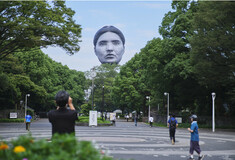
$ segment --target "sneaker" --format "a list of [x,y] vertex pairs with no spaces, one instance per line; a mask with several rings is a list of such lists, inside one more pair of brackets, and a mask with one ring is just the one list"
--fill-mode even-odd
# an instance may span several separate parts
[[204,159],[204,155],[200,155],[202,156],[198,157],[198,160],[203,160]]
[[190,157],[189,156],[188,160],[194,160],[194,158]]
[[172,145],[176,144],[175,143],[173,139],[172,140]]

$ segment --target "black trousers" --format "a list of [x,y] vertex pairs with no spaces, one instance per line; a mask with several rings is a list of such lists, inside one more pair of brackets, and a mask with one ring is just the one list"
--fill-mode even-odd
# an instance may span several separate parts
[[171,129],[169,130],[170,136],[171,141],[173,138],[174,143],[175,141],[175,131],[177,130],[173,129]]
[[190,141],[190,150],[189,151],[192,156],[194,151],[195,150],[199,155],[201,153],[200,144],[199,146],[199,141]]
[[30,122],[26,122],[26,130],[28,130],[29,132],[30,128]]

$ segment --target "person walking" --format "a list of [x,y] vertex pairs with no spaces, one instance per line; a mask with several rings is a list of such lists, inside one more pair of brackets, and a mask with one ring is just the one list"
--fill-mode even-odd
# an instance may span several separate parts
[[112,119],[113,125],[114,126],[116,126],[116,122],[115,124],[116,120],[116,116],[114,114],[113,117],[113,121]]
[[28,114],[25,116],[24,123],[26,123],[26,130],[30,131],[30,126],[32,118],[31,115]]
[[153,121],[154,119],[151,114],[149,118],[150,127],[152,127]]
[[129,115],[126,116],[127,121],[127,123],[129,119]]
[[138,117],[136,114],[134,118],[135,125],[137,128]]
[[191,126],[192,127],[188,128],[188,130],[191,134],[190,145],[190,151],[189,149],[190,156],[188,160],[194,160],[193,153],[195,151],[197,152],[199,157],[198,156],[198,160],[203,160],[204,156],[205,155],[201,155],[201,151],[199,143],[199,136],[197,120],[197,115],[193,115],[190,117],[192,124],[191,122]]
[[171,113],[170,118],[168,121],[169,132],[170,138],[172,145],[176,144],[175,143],[175,136],[176,128],[178,127],[178,123],[176,119],[175,120],[175,116],[176,115],[172,114]]

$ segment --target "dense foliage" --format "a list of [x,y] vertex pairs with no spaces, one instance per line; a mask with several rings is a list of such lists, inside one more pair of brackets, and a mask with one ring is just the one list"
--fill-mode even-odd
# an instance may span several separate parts
[[101,64],[100,66],[96,66],[93,68],[88,72],[86,74],[88,86],[90,86],[89,91],[90,94],[89,99],[89,103],[92,104],[92,79],[91,74],[92,72],[96,72],[96,75],[94,79],[94,98],[93,96],[94,109],[102,112],[106,111],[111,112],[115,110],[115,109],[119,107],[113,100],[111,95],[113,87],[114,80],[118,73],[119,69],[120,66],[116,64]]
[[145,105],[146,101],[145,95],[149,95],[150,90],[148,90],[146,86],[147,82],[147,81],[143,75],[143,68],[141,68],[140,61],[141,56],[137,53],[134,58],[133,58],[129,61],[123,66],[121,67],[121,71],[115,79],[113,88],[112,95],[113,100],[118,107],[124,112],[122,113],[129,113],[136,110],[138,114],[142,111],[143,111],[147,114]]
[[142,110],[146,116],[148,103],[146,96],[151,96],[151,106],[156,110],[160,105],[159,113],[166,113],[166,103],[167,97],[163,94],[167,91],[170,95],[170,111],[179,114],[185,111],[193,112],[202,115],[211,115],[211,93],[216,92],[216,115],[235,115],[235,109],[234,91],[235,85],[235,60],[234,58],[235,50],[234,46],[235,42],[234,36],[235,28],[235,17],[234,2],[220,2],[186,1],[172,1],[172,7],[173,11],[168,12],[163,19],[162,24],[158,29],[163,38],[155,38],[148,42],[146,46],[120,69],[120,72],[115,79],[113,90],[113,95],[115,103],[121,108],[125,110]]
[[[95,67],[85,73],[80,72],[73,70],[54,61],[37,49],[38,47],[53,44],[61,45],[71,53],[79,49],[79,47],[72,44],[77,42],[80,34],[80,29],[74,30],[75,25],[71,18],[74,12],[64,6],[64,2],[58,1],[54,2],[54,8],[50,8],[46,2],[42,1],[37,3],[33,2],[29,4],[35,6],[32,10],[34,14],[31,16],[36,16],[38,7],[46,5],[45,13],[39,12],[47,18],[49,12],[53,15],[55,10],[60,9],[58,17],[48,17],[53,19],[51,26],[53,30],[47,30],[47,20],[41,17],[40,23],[45,21],[45,31],[53,32],[52,37],[47,37],[46,43],[37,41],[39,36],[37,30],[31,32],[35,37],[35,45],[26,46],[28,41],[24,40],[22,45],[16,44],[23,48],[32,50],[27,52],[19,51],[2,59],[0,65],[0,108],[19,108],[20,100],[24,100],[26,94],[30,93],[29,104],[33,109],[45,111],[54,107],[54,96],[58,90],[66,90],[71,94],[75,107],[82,104],[79,108],[86,116],[91,108],[100,111],[113,111],[120,108],[125,114],[133,111],[142,112],[147,116],[149,101],[145,98],[150,95],[151,99],[150,104],[152,109],[159,109],[158,112],[166,116],[166,110],[167,98],[163,92],[168,92],[170,96],[170,112],[175,112],[176,114],[191,113],[196,113],[202,115],[211,115],[211,108],[212,102],[211,93],[216,92],[216,115],[223,116],[235,116],[235,38],[234,34],[235,30],[235,2],[229,2],[179,1],[172,1],[172,7],[173,11],[166,13],[159,28],[159,32],[163,38],[154,38],[148,42],[146,46],[129,61],[123,66],[104,64]],[[12,35],[16,30],[15,36],[19,38],[17,32],[23,37],[29,33],[21,31],[20,25],[20,20],[25,20],[24,29],[32,17],[27,16],[31,11],[24,13],[25,17],[20,18],[19,15],[12,19],[12,24],[6,18],[9,13],[16,15],[21,13],[22,7],[26,7],[24,2],[0,2],[6,8],[10,10],[6,13],[0,6],[0,17],[4,23],[0,29],[0,32],[4,32],[4,27],[8,26]],[[75,35],[75,39],[71,41],[72,45],[66,41],[56,38],[60,32],[53,26],[63,30],[63,34],[67,33],[65,37]],[[0,44],[0,51],[6,48],[9,38],[6,31]],[[97,73],[94,79],[94,96],[92,99],[92,79],[90,74],[94,71]],[[67,30],[60,26],[64,23],[68,24]],[[69,15],[61,19],[62,13]],[[8,48],[7,52],[15,51]],[[87,102],[83,105],[85,96]],[[57,20],[59,25],[54,26],[54,21],[57,25]],[[84,90],[88,94],[84,95]]]
[[1,88],[0,93],[1,97],[0,102],[0,108],[3,109],[20,108],[20,101],[25,99],[25,94],[30,94],[30,97],[28,99],[28,105],[36,111],[47,111],[55,106],[54,99],[55,94],[60,90],[66,90],[70,94],[73,99],[74,106],[77,107],[82,104],[84,100],[85,78],[84,73],[79,71],[71,70],[68,67],[54,61],[46,55],[40,50],[34,50],[26,52],[18,52],[3,59],[0,64],[0,84]]
[[0,159],[3,160],[7,160],[5,159],[12,160],[32,160],[30,159],[37,160],[41,160],[45,159],[52,160],[65,160],[63,159],[72,160],[112,160],[112,158],[101,154],[101,150],[95,148],[95,147],[91,142],[85,141],[77,141],[75,137],[70,135],[55,135],[50,143],[44,139],[38,140],[36,140],[30,136],[21,136],[17,139],[10,142],[0,142]]
[[0,43],[0,60],[8,54],[12,54],[19,49],[20,51],[31,50],[32,48],[47,47],[48,45],[59,46],[66,50],[68,54],[73,54],[80,49],[79,45],[81,34],[81,29],[80,25],[76,24],[73,18],[75,12],[69,8],[65,7],[65,1],[52,1],[51,3],[47,1],[0,1],[0,36],[1,34]]

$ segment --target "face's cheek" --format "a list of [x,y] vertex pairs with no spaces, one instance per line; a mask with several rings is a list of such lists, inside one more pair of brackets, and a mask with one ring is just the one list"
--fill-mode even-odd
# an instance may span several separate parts
[[124,52],[124,47],[120,45],[119,47],[118,45],[115,49],[115,53],[116,51],[117,56],[122,56]]
[[95,51],[96,51],[97,56],[103,56],[105,53],[105,48],[103,47],[97,46]]
[[101,62],[102,64],[105,60],[105,58],[104,58],[106,54],[105,53],[105,48],[101,46],[99,46],[97,45],[95,49],[95,51],[96,55]]
[[125,51],[125,50],[124,46],[121,46],[117,47],[115,51],[116,55],[116,63],[119,63],[120,62]]

